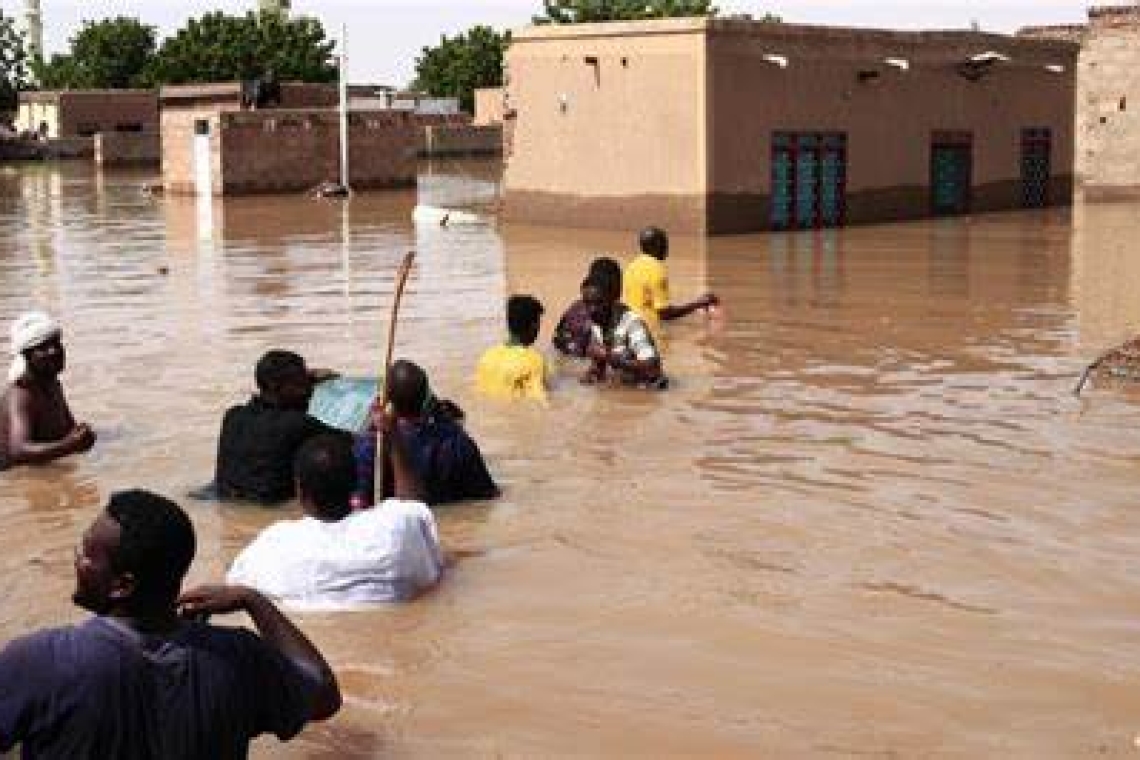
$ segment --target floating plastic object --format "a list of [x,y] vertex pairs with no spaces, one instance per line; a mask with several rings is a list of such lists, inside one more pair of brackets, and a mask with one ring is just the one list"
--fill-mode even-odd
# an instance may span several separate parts
[[413,212],[413,220],[416,224],[435,225],[443,227],[461,225],[482,225],[487,224],[487,220],[483,216],[467,211],[420,204],[416,206]]

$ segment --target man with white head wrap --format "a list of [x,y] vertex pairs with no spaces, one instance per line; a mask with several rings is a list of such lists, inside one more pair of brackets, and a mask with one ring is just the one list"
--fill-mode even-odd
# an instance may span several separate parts
[[0,469],[22,464],[40,464],[92,448],[96,435],[87,424],[77,424],[71,413],[58,377],[65,367],[66,357],[61,338],[61,329],[58,323],[41,310],[21,314],[12,324],[10,330],[10,353],[12,358],[8,374],[8,385],[0,398]]

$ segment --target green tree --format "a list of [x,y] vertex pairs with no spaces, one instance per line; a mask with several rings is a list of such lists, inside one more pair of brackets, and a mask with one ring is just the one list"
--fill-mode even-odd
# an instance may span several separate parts
[[271,71],[281,81],[327,82],[336,81],[337,71],[330,58],[335,44],[326,38],[321,22],[311,18],[290,19],[274,13],[259,14],[251,12],[241,17],[213,11],[191,21],[173,36],[165,40],[158,52],[154,72],[155,81],[164,84],[229,81],[253,78]]
[[478,25],[453,38],[442,36],[439,44],[433,47],[424,47],[416,62],[416,77],[411,87],[437,97],[457,97],[462,108],[469,113],[474,109],[474,89],[501,86],[503,78],[503,57],[509,42],[509,33],[500,33],[487,26]]
[[123,16],[96,21],[84,21],[81,29],[70,39],[70,51],[65,54],[56,54],[46,61],[35,61],[33,70],[41,87],[48,89],[90,88],[95,89],[121,89],[151,86],[157,40],[155,28],[134,18]]
[[0,9],[0,110],[13,111],[17,108],[17,93],[28,86],[27,55],[23,36],[18,30],[12,17],[6,15]]
[[544,14],[533,17],[536,24],[562,24],[626,20],[636,20],[675,17],[697,17],[714,15],[719,11],[710,0],[543,0]]

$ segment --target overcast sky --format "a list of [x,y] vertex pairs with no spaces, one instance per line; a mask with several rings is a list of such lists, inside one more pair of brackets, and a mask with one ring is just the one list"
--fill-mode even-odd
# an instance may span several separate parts
[[[542,6],[541,0],[455,0],[449,3],[436,0],[293,0],[293,12],[320,17],[330,34],[336,34],[343,23],[348,25],[351,80],[357,82],[405,85],[412,77],[415,59],[423,46],[436,43],[441,34],[453,35],[479,22],[503,29],[526,25],[535,11]],[[766,3],[753,0],[722,0],[719,4],[723,12],[777,13],[790,22],[894,28],[967,28],[974,19],[987,31],[1011,31],[1026,25],[1084,21],[1086,3],[1069,0],[778,0]],[[119,15],[135,16],[157,27],[163,36],[177,30],[189,17],[220,8],[235,14],[256,6],[256,0],[211,3],[206,0],[41,0],[45,22],[45,45],[49,53],[61,51],[82,20]],[[24,0],[0,0],[0,5],[7,14],[19,15]]]

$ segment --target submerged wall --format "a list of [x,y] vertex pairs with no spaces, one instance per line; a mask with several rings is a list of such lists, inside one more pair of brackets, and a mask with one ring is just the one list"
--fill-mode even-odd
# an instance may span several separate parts
[[[505,178],[506,215],[511,219],[575,226],[635,228],[651,222],[684,232],[734,233],[766,229],[770,225],[775,133],[843,133],[847,147],[838,193],[845,199],[844,222],[862,222],[919,217],[931,214],[932,143],[939,134],[965,135],[972,148],[968,211],[1019,208],[1023,203],[1022,130],[1048,130],[1051,148],[1047,203],[1071,202],[1077,44],[1066,40],[1021,38],[972,32],[898,32],[771,24],[730,19],[659,21],[530,28],[516,34],[508,54],[511,103],[516,115]],[[977,55],[989,63],[970,64]]]

